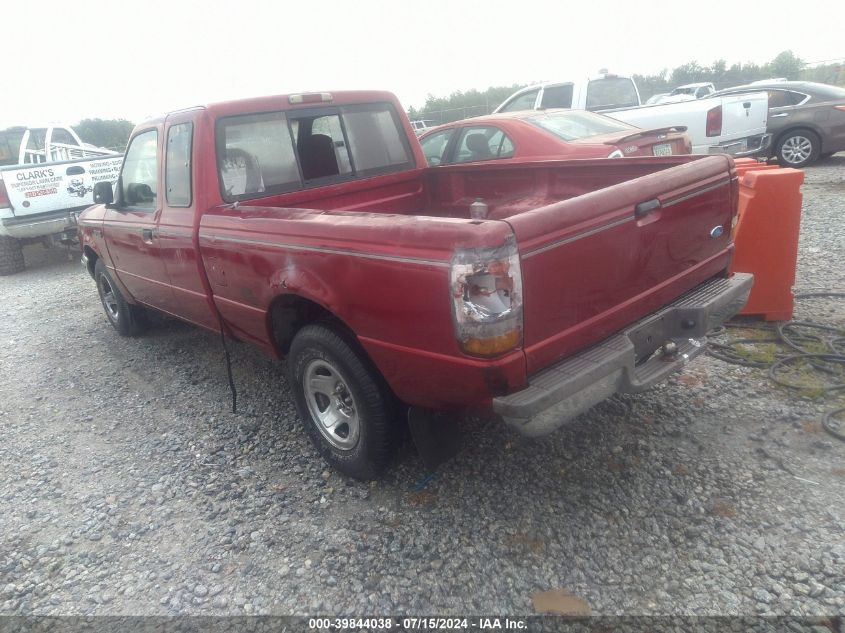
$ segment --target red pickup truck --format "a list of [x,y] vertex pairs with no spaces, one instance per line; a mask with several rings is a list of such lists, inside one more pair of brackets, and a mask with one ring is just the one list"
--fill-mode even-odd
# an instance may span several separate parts
[[182,110],[139,124],[131,136],[118,182],[96,184],[95,203],[78,217],[84,262],[96,283],[107,317],[121,335],[136,333],[142,311],[151,308],[259,347],[287,362],[290,386],[305,429],[324,457],[339,470],[361,479],[376,476],[390,458],[403,407],[494,411],[526,436],[546,434],[616,391],[642,391],[702,352],[706,332],[741,309],[751,288],[751,275],[728,275],[739,192],[732,159],[727,156],[636,158],[429,167],[397,98],[383,91],[297,94],[235,101]]

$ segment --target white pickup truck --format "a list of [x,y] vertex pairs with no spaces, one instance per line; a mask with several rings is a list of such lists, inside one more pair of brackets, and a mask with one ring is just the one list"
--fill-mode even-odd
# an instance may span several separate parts
[[532,109],[569,108],[593,111],[645,129],[685,126],[695,154],[728,153],[737,156],[749,156],[764,153],[771,142],[771,136],[766,131],[768,108],[768,97],[766,92],[744,94],[741,98],[716,96],[677,102],[641,106],[638,88],[632,77],[604,73],[579,81],[545,83],[523,88],[506,99],[494,112],[505,112]]
[[83,143],[73,129],[67,126],[46,126],[42,127],[16,127],[0,130],[0,276],[20,272],[25,266],[22,247],[27,243],[38,241],[74,242],[76,234],[75,212],[92,205],[94,184],[101,181],[116,181],[123,158],[122,154]]

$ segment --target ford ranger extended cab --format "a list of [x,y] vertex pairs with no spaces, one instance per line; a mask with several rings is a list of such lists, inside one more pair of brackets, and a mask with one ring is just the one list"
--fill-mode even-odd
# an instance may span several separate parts
[[151,308],[259,347],[275,357],[286,358],[291,391],[307,434],[330,464],[354,477],[372,478],[387,464],[404,407],[496,411],[513,428],[529,437],[548,433],[616,391],[639,391],[666,377],[703,351],[706,332],[740,310],[751,288],[751,275],[728,275],[739,190],[730,156],[679,156],[428,167],[412,128],[397,99],[386,91],[295,94],[235,101],[182,110],[140,124],[132,134],[118,182],[95,184],[95,202],[78,219],[84,262],[94,279],[108,320],[123,336],[137,332],[142,311]]

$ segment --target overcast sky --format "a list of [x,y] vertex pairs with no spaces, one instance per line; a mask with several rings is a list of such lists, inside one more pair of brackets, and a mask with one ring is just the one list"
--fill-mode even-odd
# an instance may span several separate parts
[[0,126],[62,121],[72,123],[88,117],[141,119],[150,114],[223,99],[314,90],[379,88],[394,91],[405,106],[422,106],[428,93],[442,96],[458,90],[545,80],[561,80],[596,72],[603,67],[622,73],[652,73],[693,60],[706,65],[715,60],[764,63],[789,47],[806,62],[845,57],[845,3],[841,0],[803,0],[782,9],[774,3],[711,0],[655,2],[624,0],[533,2],[529,0],[447,1],[312,0],[305,2],[141,0],[131,3],[89,0],[4,0],[1,14],[3,51]]

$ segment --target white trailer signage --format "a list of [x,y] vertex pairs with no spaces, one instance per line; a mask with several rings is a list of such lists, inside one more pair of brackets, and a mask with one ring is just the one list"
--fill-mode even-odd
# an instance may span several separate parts
[[93,188],[95,183],[103,181],[114,182],[118,179],[123,156],[112,156],[105,158],[10,167],[0,170],[0,177],[3,181],[10,200],[13,215],[17,217],[48,212],[60,209],[73,209],[93,205]]

